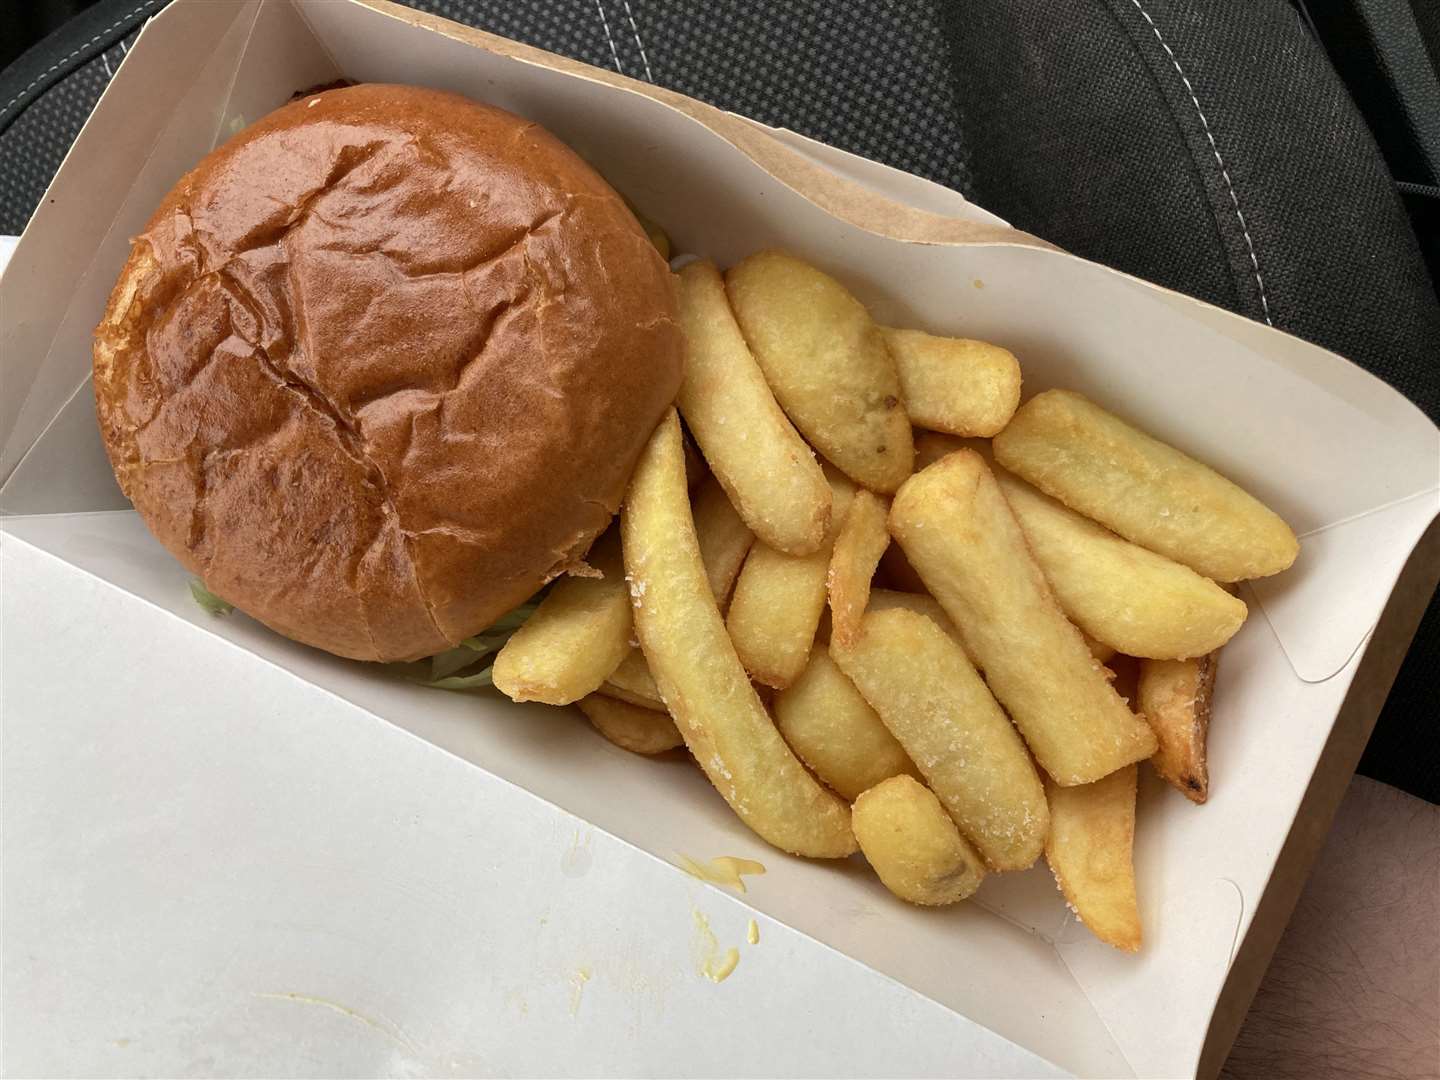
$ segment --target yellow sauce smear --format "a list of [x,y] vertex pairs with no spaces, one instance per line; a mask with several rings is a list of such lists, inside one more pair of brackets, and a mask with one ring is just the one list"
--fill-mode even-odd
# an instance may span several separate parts
[[738,964],[739,956],[738,949],[731,948],[720,954],[718,942],[709,925],[707,917],[700,911],[692,909],[695,930],[694,949],[697,965],[701,974],[715,983],[721,983],[732,974]]
[[592,971],[587,967],[580,967],[571,978],[571,990],[570,1011],[572,1016],[577,1015],[580,1007],[585,985],[592,977]]
[[704,973],[708,978],[717,983],[724,981],[735,969],[738,964],[739,958],[738,949],[731,947],[717,962],[706,966]]
[[764,875],[766,867],[758,861],[729,856],[717,857],[704,864],[680,853],[677,857],[677,864],[681,869],[700,880],[734,888],[741,893],[748,892],[742,875]]

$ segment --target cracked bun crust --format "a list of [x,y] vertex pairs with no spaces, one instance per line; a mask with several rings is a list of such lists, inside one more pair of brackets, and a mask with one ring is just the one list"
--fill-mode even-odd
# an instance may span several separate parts
[[120,486],[160,541],[214,592],[284,635],[343,656],[384,662],[426,657],[474,634],[579,561],[616,511],[638,454],[680,386],[682,347],[667,267],[618,195],[570,150],[536,124],[454,95],[410,87],[369,84],[311,94],[277,110],[210,154],[175,186],[134,244],[94,340],[94,384],[101,431]]

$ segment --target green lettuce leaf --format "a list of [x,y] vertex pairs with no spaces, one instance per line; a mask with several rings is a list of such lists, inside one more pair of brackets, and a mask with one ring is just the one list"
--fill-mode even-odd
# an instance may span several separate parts
[[464,644],[437,654],[430,658],[430,680],[437,680],[451,676],[478,662],[482,659],[475,651]]
[[[457,646],[429,657],[430,671],[428,679],[411,678],[417,684],[446,690],[469,690],[493,686],[490,675],[494,656],[534,612],[538,604],[538,596],[499,619],[480,634],[465,639]],[[471,671],[466,670],[482,663],[486,665],[483,669]]]
[[209,614],[213,616],[225,616],[234,610],[234,606],[208,590],[200,580],[192,579],[189,584],[191,594],[196,603]]
[[498,620],[485,631],[485,635],[503,635],[507,638],[532,616],[539,604],[538,598],[526,602]]
[[412,681],[427,687],[453,691],[463,691],[493,687],[493,664],[476,673],[468,675],[452,676],[429,680],[417,679]]
[[463,640],[460,646],[470,651],[472,660],[477,652],[483,655],[498,651],[509,639],[515,631],[509,630],[501,632],[489,631]]

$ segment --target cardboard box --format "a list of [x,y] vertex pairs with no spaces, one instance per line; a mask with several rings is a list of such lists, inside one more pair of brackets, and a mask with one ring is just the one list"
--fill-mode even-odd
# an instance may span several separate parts
[[[1285,334],[1057,251],[935,185],[634,81],[381,2],[179,0],[147,26],[67,158],[0,283],[0,444],[5,659],[6,1071],[365,1073],[1185,1075],[1219,1066],[1438,572],[1432,556],[1414,563],[1382,624],[1396,581],[1438,508],[1440,432],[1395,391],[1342,359]],[[1284,515],[1304,538],[1294,570],[1243,590],[1253,615],[1225,652],[1212,727],[1212,799],[1198,809],[1143,772],[1136,854],[1146,945],[1132,958],[1096,942],[1067,912],[1045,867],[992,879],[972,903],[932,912],[894,902],[861,866],[808,863],[773,852],[746,830],[692,767],[643,761],[612,748],[571,713],[421,689],[282,640],[239,615],[215,620],[189,601],[185,578],[117,491],[93,424],[89,337],[133,236],[170,185],[211,147],[302,89],[340,77],[450,88],[536,119],[575,147],[687,250],[727,263],[763,246],[785,246],[838,273],[883,321],[996,340],[1021,356],[1028,392],[1059,384],[1080,390],[1232,476]],[[740,899],[702,885],[667,864],[678,853],[756,857],[769,868]],[[696,912],[742,957],[735,976],[717,986],[699,976],[689,949],[710,947]],[[760,945],[741,943],[750,916],[760,921]]]

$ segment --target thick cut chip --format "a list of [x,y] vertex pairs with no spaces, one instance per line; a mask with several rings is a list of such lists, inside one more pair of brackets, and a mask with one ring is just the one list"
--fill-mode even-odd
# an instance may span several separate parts
[[727,615],[727,628],[743,665],[756,681],[774,689],[782,689],[799,677],[808,660],[825,606],[827,574],[830,566],[833,531],[846,519],[855,487],[844,475],[828,468],[825,473],[831,486],[834,512],[832,531],[819,551],[805,556],[788,555],[758,541],[751,549],[737,581]]
[[986,873],[983,861],[959,832],[934,794],[907,774],[890,778],[860,795],[854,806],[854,829],[862,851],[886,887],[899,898],[921,905],[943,905],[965,899],[976,891]]
[[554,705],[570,704],[598,689],[628,650],[633,627],[629,599],[623,576],[618,530],[611,529],[594,546],[586,559],[599,576],[568,576],[556,583],[528,620],[508,640],[495,659],[493,677],[495,686],[515,701],[539,701]]
[[1153,753],[1157,745],[1152,731],[1114,692],[1078,630],[1063,616],[991,472],[977,452],[963,450],[950,454],[910,479],[894,499],[889,527],[933,595],[951,617],[994,694],[1011,715],[1042,768],[1061,785],[1085,784]]
[[711,469],[749,527],[772,547],[798,555],[818,550],[830,525],[829,490],[817,459],[782,411],[734,320],[719,273],[711,262],[687,264],[679,273],[679,313],[685,341],[685,373],[677,404]]
[[702,562],[686,490],[678,416],[672,411],[657,429],[642,454],[627,494],[621,516],[624,562],[630,586],[636,632],[662,696],[697,763],[732,808],[758,835],[782,850],[811,857],[841,858],[856,850],[848,804],[821,786],[806,770],[780,736],[741,665],[725,629]]
[[755,534],[746,524],[717,480],[713,476],[703,481],[693,496],[693,514],[702,559],[713,595],[722,610],[727,605],[732,587],[755,540]]
[[1140,431],[1076,393],[1052,389],[1034,397],[1017,411],[1010,424],[993,441],[996,461],[1042,491],[1133,542],[1186,565],[1214,581],[1229,582],[1272,575],[1291,566],[1300,548],[1295,534],[1280,517],[1234,483],[1184,453]]
[[804,669],[810,654],[825,601],[829,552],[827,548],[807,556],[790,556],[760,542],[752,547],[737,582],[726,619],[727,629],[744,667],[756,681],[778,690],[789,686]]
[[660,696],[658,689],[643,652],[638,647],[629,649],[617,667],[608,676],[601,688],[601,692],[615,698],[641,707],[664,711],[666,707]]
[[1246,603],[1191,568],[1129,542],[1006,472],[997,468],[994,475],[1063,611],[1072,622],[1092,638],[1126,655],[1159,659],[1179,659],[1206,654],[1228,641],[1246,620]]
[[1021,370],[1015,356],[1004,348],[982,341],[932,335],[920,331],[884,328],[883,334],[900,377],[906,411],[915,426],[962,436],[992,437],[1004,427],[1018,407],[1021,389]]
[[862,304],[837,281],[802,260],[775,250],[750,256],[725,274],[726,290],[739,325],[774,394],[788,416],[817,450],[860,485],[882,493],[894,492],[912,470],[913,444],[909,420],[902,405],[900,380],[881,333]]
[[1041,853],[1048,825],[1048,812],[1042,783],[1019,735],[957,644],[931,619],[912,611],[897,609],[867,614],[853,648],[843,649],[832,643],[832,655],[911,758],[967,839],[973,843],[993,870],[1014,870],[1029,867]]
[[[726,494],[713,477],[708,477],[695,492],[692,498],[693,513],[699,546],[709,585],[721,611],[726,607],[732,586],[755,539],[753,532],[746,526]],[[640,649],[631,647],[601,688],[601,693],[645,708],[665,710],[652,675]]]
[[827,589],[832,617],[832,636],[843,646],[848,646],[858,633],[860,621],[866,609],[876,568],[890,541],[887,526],[888,507],[882,499],[867,491],[860,491],[851,501],[831,554],[827,575]]
[[1160,747],[1150,761],[1157,773],[1196,804],[1204,803],[1208,796],[1207,740],[1218,654],[1181,661],[1144,660],[1140,663],[1137,695],[1139,709],[1157,735]]
[[886,611],[901,608],[912,611],[930,618],[963,647],[963,638],[940,603],[927,593],[901,591],[876,588],[871,591],[867,611]]
[[837,666],[826,649],[816,647],[803,673],[791,686],[775,695],[772,707],[778,729],[794,751],[820,779],[848,801],[887,778],[903,773],[918,775],[907,754],[847,676]]
[[1087,927],[1101,940],[1124,951],[1138,951],[1142,938],[1133,862],[1137,777],[1137,769],[1132,764],[1094,783],[1066,788],[1048,785],[1052,825],[1046,847],[1046,858],[1066,900]]
[[643,708],[597,693],[581,699],[577,705],[594,727],[611,742],[625,750],[644,755],[659,754],[683,746],[683,740],[671,717],[666,713]]

